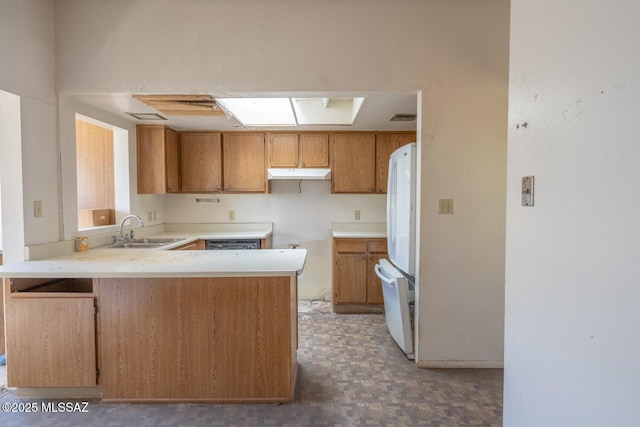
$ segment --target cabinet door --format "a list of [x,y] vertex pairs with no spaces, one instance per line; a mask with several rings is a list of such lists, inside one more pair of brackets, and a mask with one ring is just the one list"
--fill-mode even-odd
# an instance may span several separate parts
[[390,155],[397,149],[411,142],[416,142],[416,133],[400,133],[396,134],[376,134],[376,193],[387,193],[388,170]]
[[266,178],[264,134],[225,134],[223,140],[224,166],[224,190],[231,192],[265,192],[266,188]]
[[332,147],[332,192],[337,193],[372,193],[375,189],[375,134],[335,134]]
[[325,168],[329,167],[329,139],[328,134],[300,134],[299,141],[299,163],[301,168],[316,168],[321,167]]
[[367,299],[367,284],[366,275],[367,263],[365,253],[338,253],[336,256],[334,284],[334,304],[345,303],[365,303]]
[[12,298],[7,307],[7,356],[10,367],[7,372],[7,384],[12,387],[96,387],[96,346],[94,298],[61,298],[51,297],[49,298]]
[[166,189],[168,193],[176,193],[180,191],[180,171],[179,164],[180,160],[179,153],[178,136],[177,132],[169,128],[165,128],[165,146],[166,150],[165,155]]
[[182,133],[180,146],[181,150],[181,164],[182,192],[212,192],[221,191],[222,186],[221,137],[221,133],[205,132],[200,133]]
[[165,127],[158,125],[138,125],[136,128],[137,150],[137,188],[139,194],[162,194],[166,193],[165,151]]
[[270,161],[270,166],[274,168],[293,168],[298,167],[298,134],[272,134],[270,138],[270,146],[271,150]]

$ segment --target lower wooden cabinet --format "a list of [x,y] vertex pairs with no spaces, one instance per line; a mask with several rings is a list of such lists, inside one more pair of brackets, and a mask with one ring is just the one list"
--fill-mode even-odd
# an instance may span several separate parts
[[[95,387],[97,383],[95,296],[91,287],[91,279],[79,285],[77,281],[67,282],[56,280],[49,284],[36,282],[43,279],[14,279],[14,286],[10,284],[9,279],[5,279],[5,284],[7,335],[7,362],[10,367],[7,371],[7,382],[9,387]],[[74,292],[80,287],[87,292]]]
[[365,239],[359,238],[349,239],[335,238],[334,243],[333,286],[333,305],[350,304],[383,304],[381,282],[375,274],[374,267],[381,258],[386,258],[386,239]]

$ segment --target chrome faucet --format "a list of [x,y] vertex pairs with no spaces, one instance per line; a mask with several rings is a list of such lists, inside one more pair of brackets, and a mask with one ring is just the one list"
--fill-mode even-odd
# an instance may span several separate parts
[[121,220],[120,227],[119,235],[112,237],[113,244],[117,246],[123,246],[133,241],[134,237],[134,231],[132,230],[129,231],[128,235],[125,236],[124,231],[124,225],[127,219],[135,218],[139,221],[140,227],[145,227],[142,219],[139,215],[131,214],[126,216]]

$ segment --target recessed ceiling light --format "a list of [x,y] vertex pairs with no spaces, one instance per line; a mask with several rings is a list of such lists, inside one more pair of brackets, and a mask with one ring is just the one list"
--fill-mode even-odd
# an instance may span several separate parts
[[396,114],[389,120],[392,121],[412,121],[416,120],[417,116],[416,114]]
[[126,112],[126,114],[128,114],[134,117],[139,120],[167,120],[167,119],[159,114],[155,113],[136,113]]

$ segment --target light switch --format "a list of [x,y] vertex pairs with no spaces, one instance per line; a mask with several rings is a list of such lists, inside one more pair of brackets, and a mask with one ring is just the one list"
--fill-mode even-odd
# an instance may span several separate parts
[[235,212],[234,210],[230,210],[229,212],[228,210],[228,220],[232,220],[231,221],[235,220]]
[[454,212],[454,200],[452,199],[439,199],[439,214],[453,214]]
[[522,178],[522,206],[534,206],[534,176],[526,176]]
[[42,201],[34,201],[34,217],[41,217],[43,216],[43,212]]
[[360,210],[355,210],[354,213],[354,219],[356,220],[360,220]]

